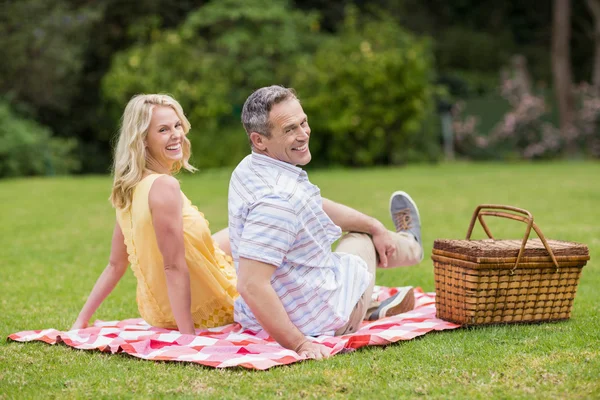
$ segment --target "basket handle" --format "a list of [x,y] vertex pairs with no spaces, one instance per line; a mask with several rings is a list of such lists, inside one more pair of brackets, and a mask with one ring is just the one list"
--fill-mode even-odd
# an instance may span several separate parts
[[[542,232],[534,222],[532,214],[528,211],[520,208],[505,205],[483,204],[477,207],[473,214],[466,236],[466,240],[470,240],[472,232],[474,228],[476,219],[478,219],[485,232],[490,239],[495,240],[483,218],[485,215],[490,216],[501,217],[524,222],[527,226],[517,258],[516,262],[511,272],[513,275],[520,261],[530,234],[532,227],[544,245],[558,271],[559,265],[555,257],[551,248],[548,244]],[[498,210],[504,210],[511,211],[512,213],[497,211],[481,211],[485,209]],[[524,216],[514,214],[516,213],[523,214]]]

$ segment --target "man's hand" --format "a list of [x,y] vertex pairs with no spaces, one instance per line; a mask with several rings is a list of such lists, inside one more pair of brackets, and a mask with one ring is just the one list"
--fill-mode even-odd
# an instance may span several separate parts
[[376,250],[379,256],[379,266],[383,268],[388,268],[388,258],[393,256],[396,251],[396,247],[390,233],[383,224],[379,223],[379,224],[371,234],[373,243]]
[[309,358],[320,360],[324,358],[328,358],[331,354],[331,349],[324,345],[318,343],[314,343],[306,339],[302,344],[294,350],[301,356],[305,356]]

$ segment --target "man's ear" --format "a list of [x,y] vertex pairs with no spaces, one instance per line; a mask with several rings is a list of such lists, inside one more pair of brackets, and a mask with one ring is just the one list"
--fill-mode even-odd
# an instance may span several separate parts
[[250,140],[254,148],[258,150],[263,151],[266,149],[265,140],[265,136],[257,132],[251,132],[250,135]]

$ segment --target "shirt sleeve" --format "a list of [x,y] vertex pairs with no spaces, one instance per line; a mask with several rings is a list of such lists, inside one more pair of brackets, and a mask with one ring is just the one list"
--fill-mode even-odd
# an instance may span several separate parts
[[241,235],[240,243],[238,251],[238,256],[270,264],[279,267],[295,242],[299,230],[298,218],[295,211],[288,201],[276,196],[270,196],[262,199],[250,210],[246,218]]

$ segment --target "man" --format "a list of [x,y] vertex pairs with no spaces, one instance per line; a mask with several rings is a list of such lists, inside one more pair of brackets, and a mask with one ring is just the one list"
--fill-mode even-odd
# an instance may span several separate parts
[[[318,359],[329,356],[329,348],[313,342],[305,337],[326,334],[340,335],[356,331],[365,316],[376,319],[410,310],[414,307],[414,295],[411,287],[404,288],[394,297],[369,309],[378,261],[381,267],[414,265],[423,259],[418,210],[411,198],[403,192],[396,192],[391,199],[392,216],[398,232],[390,232],[377,220],[348,207],[320,197],[320,189],[310,183],[305,172],[300,168],[311,161],[309,145],[311,131],[305,113],[293,90],[278,86],[259,88],[245,102],[242,113],[242,121],[253,150],[234,170],[229,187],[229,229],[232,252],[238,276],[239,296],[235,303],[234,319],[247,329],[257,331],[262,328],[282,346],[295,351],[300,355]],[[342,238],[334,253],[330,246],[341,236],[342,230],[350,233]]]

